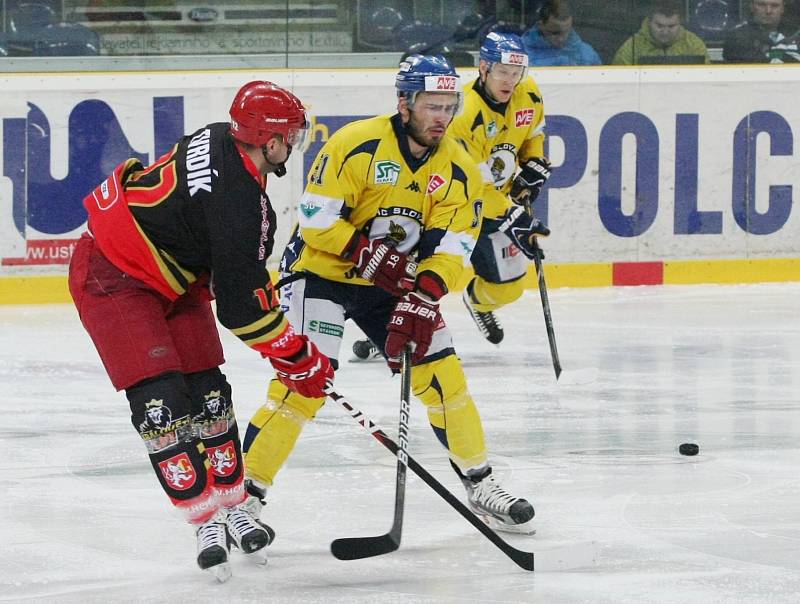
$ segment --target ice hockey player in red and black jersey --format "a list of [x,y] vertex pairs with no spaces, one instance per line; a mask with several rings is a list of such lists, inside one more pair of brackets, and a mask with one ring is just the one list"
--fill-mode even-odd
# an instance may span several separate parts
[[241,447],[231,399],[231,387],[218,367],[225,361],[210,301],[215,298],[218,321],[271,362],[284,386],[304,396],[319,397],[333,373],[329,361],[306,336],[296,334],[279,307],[265,263],[272,250],[276,216],[266,192],[267,174],[283,175],[290,152],[304,143],[309,125],[302,103],[291,93],[269,82],[255,81],[242,86],[231,103],[231,122],[212,123],[181,139],[171,151],[146,168],[134,158],[123,163],[83,201],[89,215],[87,232],[80,238],[70,266],[69,287],[82,322],[93,341],[114,387],[125,392],[130,405],[132,422],[142,438],[160,484],[172,502],[196,528],[199,566],[224,581],[231,575],[228,559],[231,544],[265,562],[263,548],[275,538],[272,529],[255,519],[242,504],[246,498]]

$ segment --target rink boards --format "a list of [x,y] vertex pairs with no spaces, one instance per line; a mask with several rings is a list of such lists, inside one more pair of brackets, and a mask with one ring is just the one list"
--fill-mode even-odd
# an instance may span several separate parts
[[[544,69],[535,73],[545,99],[549,153],[555,169],[547,188],[536,204],[537,213],[554,231],[545,244],[548,285],[573,287],[673,283],[717,283],[800,280],[800,217],[794,209],[793,193],[799,177],[793,130],[800,121],[800,69],[787,66],[772,67]],[[395,110],[392,70],[232,70],[224,71],[0,75],[0,303],[68,301],[64,277],[74,242],[86,226],[81,200],[116,164],[133,155],[147,164],[169,149],[178,137],[211,121],[224,121],[235,89],[250,79],[268,79],[293,90],[309,107],[314,119],[312,145],[306,154],[292,156],[286,178],[270,180],[268,189],[279,219],[276,250],[286,241],[308,169],[317,151],[333,132],[351,120]],[[475,70],[461,70],[466,82],[475,76]]]

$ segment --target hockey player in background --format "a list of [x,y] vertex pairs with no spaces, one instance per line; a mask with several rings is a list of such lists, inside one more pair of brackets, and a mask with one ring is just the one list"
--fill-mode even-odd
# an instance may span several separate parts
[[130,405],[132,423],[142,438],[160,484],[172,502],[196,529],[199,566],[224,581],[231,575],[228,559],[231,544],[265,562],[262,549],[274,539],[274,531],[246,511],[242,455],[229,384],[218,367],[225,361],[210,301],[215,296],[219,321],[274,365],[279,382],[298,396],[319,397],[333,373],[329,361],[306,336],[296,334],[280,308],[265,265],[274,245],[275,215],[265,189],[269,172],[282,176],[291,150],[303,145],[309,125],[302,103],[291,93],[269,82],[253,81],[240,88],[230,108],[231,121],[210,124],[179,140],[172,150],[145,169],[136,159],[127,160],[83,201],[89,214],[88,229],[77,245],[69,270],[69,288],[82,322],[93,341],[114,387],[125,392]]
[[544,129],[545,121],[542,97],[537,85],[527,72],[528,58],[520,38],[516,34],[491,32],[480,47],[479,76],[466,87],[464,112],[453,121],[449,134],[464,144],[472,158],[478,163],[487,184],[484,194],[483,221],[478,242],[471,260],[476,275],[463,292],[463,299],[480,331],[489,342],[499,344],[505,333],[493,311],[518,299],[524,291],[524,278],[527,273],[528,263],[538,252],[536,237],[549,235],[549,229],[532,215],[531,206],[550,174],[550,164],[544,153]]
[[[542,97],[537,85],[527,73],[528,56],[519,37],[515,34],[491,32],[485,39],[480,49],[479,76],[466,87],[463,112],[454,119],[447,133],[461,142],[480,167],[486,186],[483,196],[483,223],[471,261],[475,274],[463,293],[463,301],[483,336],[492,344],[499,344],[505,335],[494,311],[516,300],[522,295],[529,262],[537,251],[534,237],[549,235],[549,229],[532,215],[530,208],[550,174],[550,163],[544,155],[544,115]],[[355,360],[379,357],[378,348],[367,339],[354,343]]]
[[[413,345],[411,386],[415,395],[425,404],[433,431],[447,449],[453,467],[463,482],[471,509],[497,529],[528,533],[535,510],[527,500],[512,496],[501,487],[489,464],[481,420],[439,309],[439,300],[455,286],[474,248],[481,221],[482,177],[477,167],[459,143],[444,135],[461,103],[459,79],[451,64],[441,57],[413,55],[401,64],[396,80],[398,113],[354,122],[333,134],[316,157],[298,210],[299,226],[283,257],[282,268],[293,281],[281,291],[288,318],[337,365],[345,320],[352,319],[385,353],[395,371],[405,344]],[[267,402],[251,419],[243,445],[251,491],[265,492],[291,452],[304,425],[324,403],[324,398],[293,393],[280,381],[271,382]]]

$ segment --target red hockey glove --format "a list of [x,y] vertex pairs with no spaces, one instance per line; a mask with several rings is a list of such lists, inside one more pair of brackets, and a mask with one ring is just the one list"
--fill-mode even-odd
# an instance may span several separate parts
[[412,348],[412,363],[420,362],[425,356],[432,341],[434,332],[442,320],[438,304],[417,291],[408,293],[398,301],[391,315],[387,328],[388,334],[384,350],[389,358],[389,366],[395,371],[399,366],[400,358],[405,345],[410,343]]
[[531,204],[538,196],[543,186],[551,174],[550,163],[546,158],[532,158],[522,165],[519,173],[513,180],[509,195],[513,202],[519,205],[524,205]]
[[325,397],[326,380],[333,380],[334,373],[329,361],[305,335],[297,336],[303,340],[304,344],[300,352],[289,358],[273,357],[269,359],[276,371],[277,379],[290,389],[305,397],[312,398]]
[[369,241],[363,234],[357,232],[345,251],[344,256],[354,263],[358,275],[390,293],[398,296],[412,289],[416,264],[408,259],[407,255],[394,249],[394,243],[389,239]]

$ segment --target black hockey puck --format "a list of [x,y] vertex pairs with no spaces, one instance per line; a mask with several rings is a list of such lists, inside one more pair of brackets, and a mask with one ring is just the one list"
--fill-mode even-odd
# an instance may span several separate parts
[[679,446],[679,450],[680,454],[687,456],[693,456],[699,454],[699,445],[692,443],[684,443]]
[[352,350],[354,355],[358,358],[364,360],[368,359],[372,345],[371,341],[368,339],[364,339],[362,340],[356,340],[353,344]]

